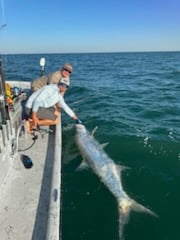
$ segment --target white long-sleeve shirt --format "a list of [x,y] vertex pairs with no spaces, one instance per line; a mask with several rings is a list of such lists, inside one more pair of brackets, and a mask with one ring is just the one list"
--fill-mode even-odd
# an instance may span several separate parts
[[62,95],[60,94],[58,86],[55,84],[51,84],[43,87],[32,94],[27,101],[26,106],[27,108],[32,109],[33,112],[37,112],[40,106],[41,107],[48,108],[53,106],[58,103],[60,103],[60,104],[63,109],[70,117],[74,117],[75,115],[75,114],[70,107],[66,104]]

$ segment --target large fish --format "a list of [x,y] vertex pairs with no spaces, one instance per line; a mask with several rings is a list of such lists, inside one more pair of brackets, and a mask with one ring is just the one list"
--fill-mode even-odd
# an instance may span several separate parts
[[115,164],[111,158],[107,155],[103,149],[103,146],[98,143],[93,136],[94,135],[89,133],[84,125],[80,124],[76,124],[76,129],[75,140],[77,145],[84,160],[82,164],[83,166],[86,165],[90,167],[93,171],[100,179],[109,190],[115,197],[117,201],[118,205],[119,213],[119,238],[122,240],[123,238],[123,233],[124,225],[128,223],[130,211],[132,210],[147,213],[157,217],[157,215],[149,209],[138,203],[127,195],[123,188],[121,180],[121,172],[123,167]]

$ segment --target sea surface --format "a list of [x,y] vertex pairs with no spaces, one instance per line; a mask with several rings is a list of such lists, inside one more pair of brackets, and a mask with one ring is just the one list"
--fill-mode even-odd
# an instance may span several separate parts
[[[74,71],[71,77],[71,86],[65,96],[65,100],[74,110],[90,132],[98,125],[98,128],[94,136],[100,143],[109,143],[104,150],[115,163],[128,167],[122,174],[122,181],[125,191],[135,200],[154,211],[160,217],[156,218],[144,213],[132,212],[124,232],[125,240],[180,240],[180,234],[180,112],[180,52],[143,52],[139,53],[94,53],[72,54],[43,54],[11,55],[3,56],[4,74],[6,79],[31,81],[40,75],[39,58],[46,57],[46,65],[45,72],[49,73],[58,69],[66,62],[73,63]],[[78,171],[77,169],[82,159],[74,142],[74,126],[72,120],[63,113],[62,119],[63,125],[62,189],[61,224],[61,232],[62,240],[118,240],[119,229],[117,203],[112,195],[94,174],[91,170]]]

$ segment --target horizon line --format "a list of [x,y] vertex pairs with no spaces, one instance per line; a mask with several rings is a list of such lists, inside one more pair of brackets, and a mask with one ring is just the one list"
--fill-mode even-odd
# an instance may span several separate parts
[[57,53],[53,52],[43,52],[37,53],[39,52],[35,53],[36,52],[28,53],[29,52],[25,53],[26,52],[22,53],[0,53],[0,55],[28,55],[33,54],[31,55],[42,54],[42,55],[49,54],[96,54],[113,53],[158,53],[175,52],[180,52],[180,50],[148,50],[144,51],[108,51],[86,52],[55,52]]

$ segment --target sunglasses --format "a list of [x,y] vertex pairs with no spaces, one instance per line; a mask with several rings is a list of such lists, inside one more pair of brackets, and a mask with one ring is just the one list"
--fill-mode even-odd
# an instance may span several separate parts
[[71,71],[65,68],[62,69],[70,74],[73,73]]
[[68,85],[64,83],[60,83],[59,85],[66,88],[70,88],[69,87]]

